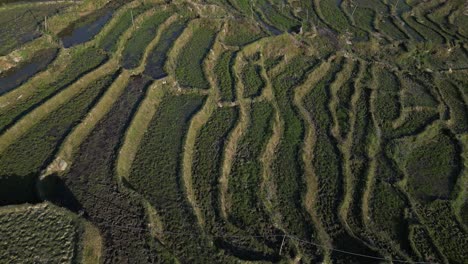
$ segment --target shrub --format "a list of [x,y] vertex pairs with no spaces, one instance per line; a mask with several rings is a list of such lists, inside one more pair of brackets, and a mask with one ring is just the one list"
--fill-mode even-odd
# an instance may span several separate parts
[[170,12],[166,11],[158,11],[142,22],[142,23],[134,33],[126,45],[124,50],[122,54],[122,66],[127,69],[131,69],[139,66],[141,60],[149,43],[156,37],[156,34],[159,27],[171,14]]
[[191,88],[206,89],[210,86],[205,76],[203,66],[203,62],[214,41],[216,34],[216,30],[208,27],[200,27],[194,28],[192,36],[188,43],[182,48],[177,58],[175,72],[176,77],[180,85]]
[[440,93],[449,108],[450,114],[450,126],[455,133],[459,134],[468,133],[468,110],[464,100],[462,94],[456,85],[448,80],[440,80],[438,83]]

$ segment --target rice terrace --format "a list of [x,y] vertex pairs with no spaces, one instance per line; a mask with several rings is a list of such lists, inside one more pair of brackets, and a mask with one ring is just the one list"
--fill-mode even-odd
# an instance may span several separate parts
[[0,264],[45,263],[184,263],[442,263],[468,264],[468,0],[0,0]]

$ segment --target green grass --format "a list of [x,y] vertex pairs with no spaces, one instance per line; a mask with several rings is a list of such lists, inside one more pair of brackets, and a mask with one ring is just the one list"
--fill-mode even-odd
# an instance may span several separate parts
[[261,72],[262,68],[258,65],[250,63],[246,64],[243,69],[241,74],[244,87],[244,96],[247,97],[252,97],[259,96],[261,93],[265,85],[265,81],[263,79],[261,75]]
[[135,32],[133,34],[126,45],[124,50],[122,54],[122,66],[127,69],[131,69],[139,66],[145,52],[146,48],[151,41],[155,38],[159,27],[171,14],[169,11],[159,11],[145,19]]
[[13,177],[22,177],[29,183],[22,182],[23,186],[9,186],[1,192],[2,200],[16,200],[20,201],[34,193],[34,182],[37,176],[52,160],[54,154],[61,143],[74,126],[80,122],[99,97],[113,81],[116,75],[109,75],[95,81],[87,87],[79,94],[50,114],[43,120],[36,125],[30,128],[28,132],[22,136],[14,143],[5,150],[0,157],[0,175],[5,177],[8,176],[14,181]]
[[135,19],[139,14],[140,14],[147,10],[151,6],[147,5],[142,5],[135,8],[132,8],[126,11],[118,20],[112,27],[99,41],[98,46],[107,52],[112,53],[116,51],[118,44],[120,38],[125,31],[129,29],[132,24],[132,14]]
[[209,88],[209,84],[204,73],[203,62],[214,41],[217,32],[214,28],[198,26],[200,27],[193,29],[193,34],[187,44],[183,47],[178,55],[176,63],[175,74],[176,78],[181,86],[185,87],[201,89],[205,89]]
[[216,62],[214,68],[214,72],[216,76],[216,80],[220,91],[221,99],[224,101],[231,101],[235,100],[235,82],[233,74],[232,69],[236,53],[231,51],[224,51],[220,56]]
[[45,203],[32,206],[27,205],[4,207],[0,210],[0,231],[2,235],[2,239],[0,242],[0,258],[6,263],[70,263],[78,261],[78,255],[76,249],[80,243],[78,234],[80,231],[77,216],[63,209],[48,203]]
[[65,88],[83,75],[101,65],[107,58],[107,57],[102,50],[91,47],[78,50],[72,54],[70,61],[66,69],[60,72],[55,79],[50,82],[44,83],[40,83],[35,87],[35,91],[27,98],[17,102],[3,111],[0,117],[0,133],[19,119],[23,115],[29,112],[42,103]]
[[448,132],[443,132],[413,148],[407,156],[405,169],[408,179],[408,187],[412,196],[422,201],[426,201],[438,198],[449,198],[455,185],[457,168],[459,161],[457,157],[456,142],[449,136]]

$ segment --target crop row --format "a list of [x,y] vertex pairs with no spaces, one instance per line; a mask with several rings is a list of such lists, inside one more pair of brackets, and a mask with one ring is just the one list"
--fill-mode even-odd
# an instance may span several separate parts
[[259,96],[261,93],[265,85],[265,81],[263,79],[261,75],[261,71],[262,69],[260,65],[249,63],[243,67],[242,72],[241,74],[244,88],[244,97],[252,97]]
[[[340,223],[338,212],[343,193],[343,174],[341,164],[341,156],[337,147],[337,144],[331,134],[331,129],[333,122],[331,114],[328,108],[330,93],[330,85],[335,80],[337,73],[341,70],[342,66],[341,61],[335,61],[326,76],[312,88],[310,93],[304,99],[304,106],[310,114],[314,123],[316,138],[316,143],[313,149],[314,157],[312,161],[314,170],[318,181],[318,190],[316,208],[319,217],[324,226],[325,230],[334,242],[334,247],[345,250],[367,254],[376,255],[371,250],[364,245],[360,241],[349,235]],[[350,261],[356,261],[363,262],[367,260],[357,257],[347,256],[336,251],[331,257],[345,262]]]
[[162,240],[176,255],[179,260],[185,263],[205,263],[212,262],[219,257],[213,247],[209,245],[207,239],[203,236],[192,208],[186,197],[182,175],[181,160],[183,152],[183,144],[192,116],[203,106],[204,98],[197,95],[167,95],[160,104],[156,113],[151,122],[138,150],[132,165],[129,182],[137,192],[143,195],[157,211],[162,224],[163,231],[169,233],[161,236]]
[[259,28],[253,24],[248,22],[245,20],[232,20],[227,25],[226,34],[224,38],[224,44],[231,46],[243,46],[253,42],[267,35]]
[[133,193],[117,183],[114,172],[116,155],[126,129],[135,111],[145,94],[148,80],[139,76],[131,78],[126,88],[109,110],[109,111],[98,123],[80,146],[69,171],[61,178],[57,178],[54,183],[57,195],[51,195],[50,199],[63,206],[75,212],[81,212],[84,217],[98,227],[103,240],[102,259],[104,263],[125,263],[132,262],[145,263],[153,261],[157,258],[154,245],[150,238],[150,233],[147,229],[145,211],[140,199]]
[[237,150],[232,165],[231,172],[229,176],[229,183],[228,190],[230,199],[229,221],[241,229],[246,229],[252,234],[260,234],[271,233],[274,229],[261,199],[261,195],[257,187],[261,185],[262,165],[261,156],[272,133],[273,109],[271,105],[262,102],[251,106],[250,121],[246,133],[243,134],[237,145]]
[[146,48],[155,37],[159,27],[171,14],[169,11],[159,11],[144,20],[143,22],[133,34],[126,45],[123,51],[122,56],[122,66],[127,69],[131,69],[139,66],[145,52]]
[[217,84],[220,91],[221,99],[225,101],[234,101],[235,97],[235,82],[233,74],[232,69],[236,53],[231,51],[226,51],[221,54],[214,67],[214,73],[216,76]]
[[388,131],[386,135],[390,138],[398,138],[406,136],[414,135],[423,131],[426,127],[439,118],[439,113],[434,110],[428,110],[424,111],[415,111],[406,113],[403,124],[396,128]]
[[58,147],[65,137],[76,124],[81,121],[93,104],[112,82],[117,74],[111,74],[95,81],[85,88],[85,90],[57,109],[36,125],[29,129],[27,133],[22,136],[14,143],[5,150],[0,157],[0,175],[10,176],[13,182],[17,181],[13,177],[23,177],[22,186],[16,186],[12,184],[2,184],[2,186],[9,186],[2,191],[2,201],[18,202],[23,201],[32,201],[35,193],[34,183],[39,173],[51,160]]
[[366,83],[369,78],[368,67],[364,71],[361,83],[363,83],[363,87],[356,91],[358,94],[358,98],[353,106],[353,113],[355,117],[353,124],[352,122],[351,144],[349,148],[349,173],[351,177],[348,182],[353,183],[353,192],[350,210],[347,220],[348,224],[357,231],[356,229],[362,229],[362,198],[364,194],[368,169],[369,160],[367,156],[367,141],[369,134],[371,134],[372,125],[370,121],[370,90],[365,87]]
[[[285,231],[293,235],[304,238],[316,237],[313,225],[303,206],[302,199],[304,192],[304,180],[302,177],[300,149],[304,133],[303,122],[298,117],[297,111],[292,104],[294,88],[302,82],[306,73],[318,62],[313,59],[305,57],[300,57],[290,61],[280,73],[272,78],[272,85],[278,104],[279,112],[284,123],[284,128],[272,165],[272,179],[275,183],[277,187],[276,194],[275,209],[281,216],[281,222]],[[315,256],[314,248],[308,248],[310,256]]]
[[0,82],[2,85],[0,88],[0,96],[12,90],[28,80],[29,78],[33,76],[37,73],[45,69],[57,56],[58,50],[54,48],[48,48],[36,52],[32,58],[26,62],[22,63],[18,66],[0,74]]
[[344,32],[349,29],[349,24],[350,24],[347,18],[341,9],[340,9],[338,1],[315,1],[313,2],[318,3],[317,9],[319,9],[322,14],[323,17],[330,26],[335,30],[339,32]]
[[399,84],[397,76],[393,73],[385,69],[380,69],[375,69],[374,75],[375,81],[374,81],[378,86],[375,92],[374,102],[375,110],[374,114],[377,124],[383,131],[385,133],[391,129],[392,121],[399,117],[401,109],[399,98]]
[[455,133],[459,134],[468,133],[468,110],[467,106],[463,100],[463,96],[457,86],[453,83],[447,80],[445,80],[442,84],[440,79],[438,85],[440,87],[439,90],[445,102],[449,108],[450,112],[450,117],[451,127]]
[[256,7],[258,7],[261,11],[262,15],[265,16],[266,20],[272,24],[273,26],[278,28],[284,31],[290,31],[300,26],[300,24],[298,21],[294,20],[290,17],[281,12],[275,7],[270,4],[268,0],[257,0],[256,3]]
[[69,4],[58,3],[60,4],[39,5],[32,8],[29,6],[22,6],[0,11],[0,22],[3,26],[0,30],[0,56],[6,55],[14,50],[23,44],[33,40],[41,36],[42,34],[40,30],[44,17],[53,15],[59,12],[59,10],[65,7]]
[[186,25],[186,19],[180,19],[168,26],[161,34],[161,36],[158,42],[152,51],[149,53],[145,69],[145,73],[154,79],[158,79],[163,77],[167,75],[166,71],[164,70],[164,66],[167,59],[167,54],[172,47],[177,38],[181,35]]
[[93,48],[86,48],[73,53],[67,68],[60,72],[56,78],[51,83],[39,83],[35,88],[34,93],[27,98],[18,101],[13,105],[7,109],[3,110],[4,111],[0,117],[0,132],[4,131],[9,126],[23,115],[27,113],[45,101],[65,88],[80,77],[90,71],[102,64],[108,57],[99,49]]
[[338,103],[336,112],[338,124],[339,126],[341,138],[344,138],[348,133],[350,129],[350,116],[351,98],[354,92],[355,88],[355,80],[353,80],[357,73],[359,69],[358,65],[354,65],[351,74],[350,78],[341,86],[337,92]]
[[192,35],[190,39],[181,50],[177,58],[175,72],[176,77],[180,85],[184,87],[203,89],[207,89],[209,85],[204,72],[203,62],[215,39],[216,35],[216,30],[213,28],[200,26],[193,29]]
[[403,40],[407,39],[405,33],[400,30],[396,25],[392,17],[388,16],[384,16],[379,19],[377,24],[377,28],[385,35],[393,39],[394,40]]
[[107,52],[115,52],[117,48],[119,39],[122,34],[128,29],[129,29],[133,22],[132,19],[133,19],[148,9],[151,5],[139,5],[141,6],[127,10],[118,20],[112,27],[99,41],[98,46]]
[[[215,246],[223,250],[228,254],[236,257],[240,259],[253,261],[258,260],[274,260],[278,258],[275,252],[271,252],[271,250],[265,250],[265,245],[258,239],[250,238],[251,233],[236,226],[225,220],[221,214],[220,193],[218,178],[221,173],[221,169],[224,147],[227,141],[227,137],[233,128],[238,118],[238,111],[234,108],[221,108],[214,112],[207,122],[201,129],[196,140],[192,166],[193,186],[196,199],[204,217],[205,231],[214,236]],[[234,237],[229,238],[215,237],[221,235],[230,235]]]

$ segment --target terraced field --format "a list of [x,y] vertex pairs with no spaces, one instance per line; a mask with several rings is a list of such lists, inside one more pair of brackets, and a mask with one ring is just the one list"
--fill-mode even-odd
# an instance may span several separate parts
[[347,1],[325,0],[192,0],[182,1],[136,0],[32,1],[0,0],[0,201],[0,263],[455,263],[468,264],[468,1],[359,0]]

